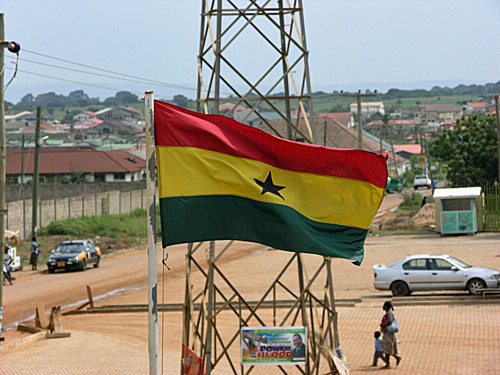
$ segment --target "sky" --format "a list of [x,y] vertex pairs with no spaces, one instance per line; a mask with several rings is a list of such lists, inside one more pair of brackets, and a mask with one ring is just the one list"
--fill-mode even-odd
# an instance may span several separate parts
[[[383,92],[392,87],[405,88],[430,88],[436,85],[452,87],[461,84],[496,82],[500,80],[500,49],[498,43],[500,32],[500,0],[303,0],[312,90],[317,91],[376,89]],[[128,90],[140,93],[146,90],[153,90],[161,96],[170,97],[178,93],[194,98],[196,94],[197,72],[201,0],[43,0],[0,0],[0,12],[4,13],[6,40],[14,40],[21,44],[20,58],[80,69],[87,69],[53,60],[31,53],[35,52],[113,71],[187,87],[187,89],[159,87],[151,83],[133,83],[66,71],[20,60],[18,73],[6,90],[5,99],[15,103],[26,93],[38,94],[51,91],[67,95],[71,90],[82,89],[91,96],[102,99],[114,95],[116,90]],[[249,69],[264,57],[257,53],[243,53],[253,40],[247,39],[239,47]],[[15,56],[6,51],[6,84],[13,73]],[[59,81],[51,78],[37,76],[29,73],[41,74],[106,87],[106,89]]]

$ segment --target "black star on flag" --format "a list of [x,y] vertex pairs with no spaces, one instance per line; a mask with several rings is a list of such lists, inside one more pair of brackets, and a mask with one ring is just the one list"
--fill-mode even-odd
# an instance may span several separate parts
[[262,189],[261,195],[262,195],[268,192],[270,193],[278,196],[284,200],[283,196],[278,192],[286,187],[285,186],[281,186],[275,185],[272,179],[272,175],[271,172],[269,172],[265,181],[262,181],[255,178],[254,179],[257,184],[262,187],[263,191]]

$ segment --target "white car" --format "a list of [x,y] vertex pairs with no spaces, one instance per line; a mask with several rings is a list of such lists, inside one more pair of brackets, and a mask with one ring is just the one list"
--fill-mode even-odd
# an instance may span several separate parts
[[449,255],[413,255],[387,266],[379,264],[374,266],[374,288],[380,290],[391,290],[394,296],[403,296],[408,295],[415,291],[452,290],[467,290],[472,294],[480,294],[484,288],[498,288],[500,285],[500,271],[493,269],[471,266]]
[[432,183],[430,179],[427,175],[416,175],[413,183],[414,190],[416,190],[421,187],[423,187],[429,189],[432,187]]

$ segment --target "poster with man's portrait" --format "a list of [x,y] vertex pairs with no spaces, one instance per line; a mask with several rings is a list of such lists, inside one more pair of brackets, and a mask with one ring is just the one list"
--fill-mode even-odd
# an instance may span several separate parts
[[241,327],[241,361],[243,365],[296,365],[305,364],[307,360],[307,332],[306,327]]

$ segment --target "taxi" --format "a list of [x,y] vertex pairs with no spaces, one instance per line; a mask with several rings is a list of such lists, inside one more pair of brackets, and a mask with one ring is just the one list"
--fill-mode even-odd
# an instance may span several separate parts
[[52,250],[47,262],[48,272],[52,273],[57,269],[69,270],[74,269],[85,271],[90,264],[95,268],[99,267],[101,255],[101,251],[99,247],[95,246],[91,240],[74,240],[72,241],[65,241],[60,244],[57,249]]

